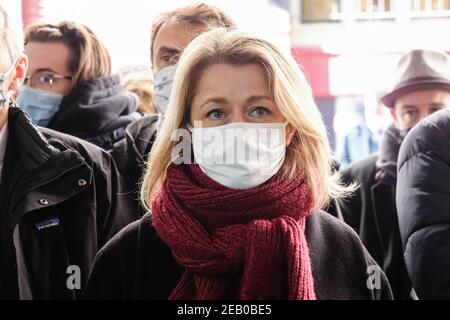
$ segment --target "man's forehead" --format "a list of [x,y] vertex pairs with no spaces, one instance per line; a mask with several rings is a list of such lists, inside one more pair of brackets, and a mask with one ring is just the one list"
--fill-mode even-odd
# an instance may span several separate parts
[[157,33],[155,39],[155,43],[158,47],[157,49],[164,46],[166,47],[175,48],[180,50],[184,50],[187,45],[197,36],[202,33],[205,29],[205,27],[199,25],[181,21],[177,20],[176,17],[172,17],[167,21],[163,23],[160,29]]
[[70,50],[67,46],[62,43],[56,42],[29,42],[25,48],[25,53],[29,58],[29,70],[32,71],[38,69],[50,69],[59,73],[63,72],[64,73],[68,71],[68,60],[70,56]]

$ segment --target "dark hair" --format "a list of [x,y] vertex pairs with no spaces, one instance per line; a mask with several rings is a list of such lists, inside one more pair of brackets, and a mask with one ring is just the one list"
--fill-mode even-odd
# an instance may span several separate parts
[[74,85],[111,74],[111,58],[106,48],[96,35],[86,26],[72,22],[64,21],[58,24],[36,24],[28,27],[25,33],[25,45],[31,42],[61,42],[68,46],[71,53],[68,66],[72,74]]

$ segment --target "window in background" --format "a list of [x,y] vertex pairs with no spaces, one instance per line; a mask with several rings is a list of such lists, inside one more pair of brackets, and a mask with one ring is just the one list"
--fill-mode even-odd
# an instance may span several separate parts
[[421,11],[440,10],[450,10],[450,0],[412,0],[412,7],[414,11]]
[[357,12],[364,13],[383,12],[387,12],[391,11],[391,0],[355,0],[355,11]]
[[303,0],[301,8],[302,12],[301,16],[304,23],[313,22],[332,22],[338,20],[333,18],[333,14],[334,15],[341,12],[341,0]]
[[411,8],[412,12],[411,16],[415,18],[429,17],[433,18],[434,17],[450,17],[450,0],[411,0]]
[[393,0],[354,0],[354,11],[355,19],[359,20],[378,19],[389,19],[394,18],[393,5]]

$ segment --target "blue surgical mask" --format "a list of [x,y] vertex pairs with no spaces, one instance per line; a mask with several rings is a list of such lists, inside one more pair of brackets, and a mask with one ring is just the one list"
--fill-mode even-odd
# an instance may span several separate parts
[[35,124],[42,127],[47,127],[54,114],[59,110],[63,95],[38,89],[32,88],[24,84],[20,89],[19,94],[17,100],[18,106],[29,115]]
[[166,114],[173,82],[177,65],[170,65],[172,66],[165,67],[160,69],[154,73],[154,77],[155,97],[156,106],[161,115],[163,116]]

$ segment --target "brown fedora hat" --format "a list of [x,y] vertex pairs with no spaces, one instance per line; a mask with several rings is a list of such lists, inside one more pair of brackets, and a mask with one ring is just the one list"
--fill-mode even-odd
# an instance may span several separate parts
[[381,98],[382,103],[391,109],[395,106],[395,101],[399,96],[416,91],[441,89],[439,90],[450,91],[450,60],[448,56],[445,52],[440,52],[425,50],[414,50],[404,55],[403,55],[398,64],[397,69],[398,77],[392,90]]

